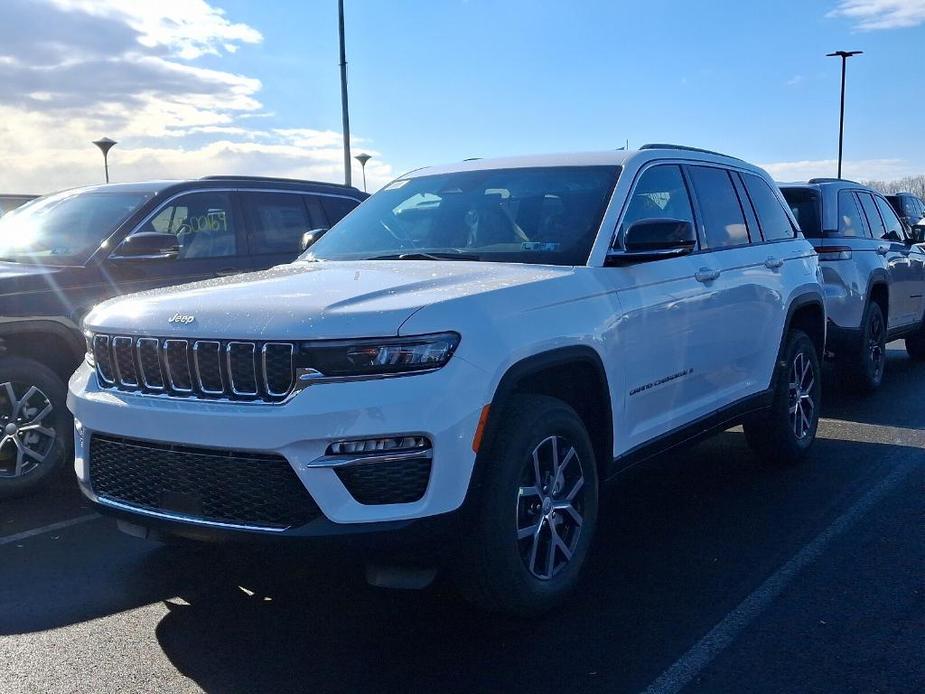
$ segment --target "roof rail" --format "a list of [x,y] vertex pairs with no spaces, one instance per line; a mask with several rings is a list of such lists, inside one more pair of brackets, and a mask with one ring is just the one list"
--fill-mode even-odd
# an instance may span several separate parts
[[711,150],[696,147],[681,145],[662,143],[650,143],[639,146],[639,150],[664,149],[669,149],[702,153],[725,157],[742,161],[740,158],[719,152]]
[[810,178],[807,182],[811,184],[830,183],[836,183],[840,182],[857,185],[863,185],[853,180],[843,178],[827,177],[817,177],[815,178]]
[[355,188],[355,187],[333,182],[298,179],[279,177],[254,176],[246,175],[211,175],[202,177],[198,180],[205,180],[228,181],[237,180],[261,182],[273,182],[292,183],[322,185],[346,188]]

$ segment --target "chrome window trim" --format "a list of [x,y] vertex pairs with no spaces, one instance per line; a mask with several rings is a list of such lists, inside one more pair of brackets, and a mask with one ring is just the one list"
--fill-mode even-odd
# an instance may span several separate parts
[[[139,337],[136,342],[136,351],[141,383],[147,389],[155,391],[164,391],[166,388],[166,381],[163,367],[161,363],[160,346],[160,342],[157,338],[147,337]],[[145,371],[141,352],[142,344],[154,342],[155,356],[158,363],[158,368],[161,380],[164,385],[159,386],[150,384],[147,379]]]
[[[225,392],[225,380],[222,366],[221,343],[215,340],[196,340],[193,344],[193,361],[195,369],[196,380],[202,393],[209,395],[223,395]],[[215,345],[218,370],[221,386],[219,390],[211,390],[206,388],[203,384],[200,371],[199,347],[206,344]]]
[[[229,341],[226,346],[226,359],[229,378],[229,382],[232,394],[240,396],[254,397],[259,395],[259,388],[256,359],[256,346],[253,342]],[[238,345],[246,347],[250,350],[253,378],[256,388],[252,391],[239,391],[235,383],[234,372],[232,364],[232,348]]]
[[[272,397],[284,397],[293,389],[295,381],[294,348],[294,343],[285,343],[269,342],[263,344],[261,350],[261,365],[263,373],[263,383],[266,389],[267,394]],[[278,392],[271,390],[267,369],[267,353],[268,347],[288,347],[289,351],[289,369],[290,375],[289,384],[286,390]]]
[[[166,365],[166,369],[167,377],[171,390],[180,393],[193,393],[193,385],[192,373],[190,373],[190,387],[187,389],[176,386],[170,365],[168,350],[171,343],[176,343],[184,345],[184,352],[187,358],[187,363],[189,356],[189,341],[185,339],[168,338],[163,341],[164,364]],[[188,362],[187,369],[189,370]]]
[[[117,383],[128,388],[139,388],[138,371],[137,365],[134,364],[134,347],[132,337],[119,335],[111,337],[111,359],[116,380]],[[135,382],[126,380],[122,375],[118,357],[116,351],[118,348],[117,344],[119,340],[128,341],[129,356],[133,361],[133,365],[135,368]]]

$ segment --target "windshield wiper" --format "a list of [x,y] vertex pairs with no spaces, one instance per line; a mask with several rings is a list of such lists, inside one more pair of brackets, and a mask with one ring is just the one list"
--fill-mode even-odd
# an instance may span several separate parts
[[479,260],[479,256],[473,254],[451,253],[436,253],[415,251],[406,253],[383,255],[369,258],[366,260],[462,260],[464,261]]

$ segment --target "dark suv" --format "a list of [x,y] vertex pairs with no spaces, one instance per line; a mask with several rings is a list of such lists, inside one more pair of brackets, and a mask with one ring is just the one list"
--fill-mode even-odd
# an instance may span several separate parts
[[885,196],[898,215],[910,228],[916,243],[925,242],[925,203],[918,197],[910,193],[898,193]]
[[334,224],[368,196],[357,189],[333,184],[268,178],[217,176],[191,181],[167,181],[105,185],[73,189],[39,198],[0,219],[0,476],[0,498],[32,490],[64,463],[72,451],[71,422],[65,403],[66,382],[84,357],[87,345],[79,327],[82,317],[100,300],[147,289],[263,269],[293,260],[299,253],[309,230],[322,230]]

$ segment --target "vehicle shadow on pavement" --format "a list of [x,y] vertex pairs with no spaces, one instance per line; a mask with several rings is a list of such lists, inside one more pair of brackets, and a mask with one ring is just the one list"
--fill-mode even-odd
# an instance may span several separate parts
[[641,689],[832,520],[842,509],[885,473],[888,456],[903,447],[821,439],[807,464],[789,469],[763,466],[749,453],[741,433],[728,432],[693,449],[665,456],[629,472],[605,491],[599,541],[577,594],[560,610],[533,622],[484,614],[464,604],[445,581],[423,593],[379,591],[365,587],[358,573],[329,572],[322,559],[264,553],[225,556],[195,588],[181,593],[184,603],[173,602],[155,631],[161,647],[175,667],[207,691],[509,691],[513,689],[628,691]]

